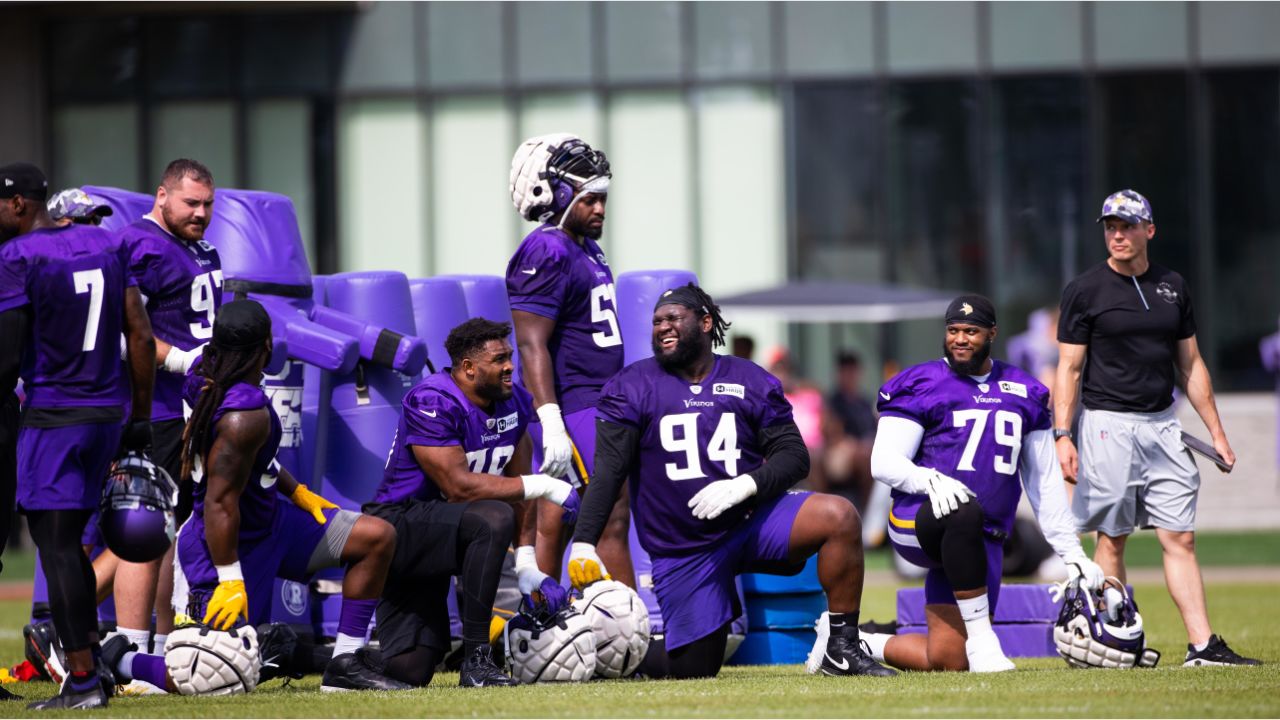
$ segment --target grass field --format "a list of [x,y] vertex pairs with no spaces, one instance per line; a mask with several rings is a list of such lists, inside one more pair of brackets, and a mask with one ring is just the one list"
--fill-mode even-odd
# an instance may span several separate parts
[[[459,689],[455,672],[438,675],[428,689],[387,695],[360,694],[334,695],[317,693],[317,676],[284,687],[277,679],[250,695],[227,698],[146,697],[117,699],[101,716],[114,717],[712,717],[980,716],[995,717],[1268,717],[1280,716],[1280,625],[1269,617],[1280,583],[1216,584],[1207,591],[1216,628],[1235,648],[1266,661],[1264,668],[1180,668],[1185,639],[1176,611],[1161,585],[1140,584],[1135,589],[1148,627],[1150,644],[1166,654],[1159,669],[1130,671],[1070,670],[1058,659],[1016,660],[1020,671],[996,676],[957,674],[913,674],[885,680],[811,677],[798,666],[728,667],[718,679],[697,681],[611,681],[569,686],[547,685],[488,690]],[[0,601],[0,661],[10,665],[22,659],[20,628],[28,611],[25,601]],[[863,617],[892,618],[895,587],[877,584],[867,587]],[[55,691],[52,683],[6,685],[26,698],[46,697]],[[17,703],[0,706],[0,716],[27,715]]]

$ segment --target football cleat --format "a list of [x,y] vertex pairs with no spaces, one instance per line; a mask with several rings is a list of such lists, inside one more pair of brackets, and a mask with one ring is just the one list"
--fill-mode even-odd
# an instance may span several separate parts
[[353,653],[346,653],[334,657],[329,663],[325,670],[320,688],[322,692],[343,692],[369,690],[390,691],[412,689],[412,686],[384,675],[369,658],[367,648],[362,648]]
[[103,687],[104,682],[98,682],[94,684],[87,690],[76,692],[69,682],[64,684],[59,694],[46,700],[30,703],[26,708],[30,710],[52,710],[105,708],[108,704],[109,695]]
[[829,615],[825,610],[815,621],[814,625],[816,634],[815,642],[806,659],[805,668],[809,674],[816,674],[820,671],[825,654],[830,634]]
[[485,687],[514,686],[519,684],[517,680],[506,674],[494,662],[491,645],[484,644],[478,646],[464,661],[460,671],[459,687]]
[[24,626],[23,631],[25,657],[37,670],[42,677],[60,685],[66,677],[66,661],[51,621],[43,621]]
[[1188,650],[1184,664],[1185,667],[1208,666],[1253,666],[1262,665],[1262,661],[1241,656],[1234,652],[1220,636],[1212,634],[1205,650],[1196,651],[1192,645],[1188,645]]
[[299,639],[297,633],[287,623],[271,623],[258,626],[257,629],[261,667],[259,677],[259,684],[280,677],[286,677],[294,679],[301,679],[305,673],[300,669],[292,667],[292,659],[297,647]]
[[0,702],[6,701],[19,700],[22,698],[14,694],[1,686],[0,687]]
[[820,665],[820,673],[831,676],[847,676],[860,675],[886,677],[898,675],[897,671],[879,664],[866,652],[855,636],[845,635],[836,635],[829,637]]

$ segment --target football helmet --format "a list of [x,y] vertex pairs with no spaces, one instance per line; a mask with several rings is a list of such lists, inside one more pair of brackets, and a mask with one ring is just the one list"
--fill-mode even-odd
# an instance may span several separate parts
[[143,453],[130,451],[113,464],[107,477],[99,508],[99,524],[104,540],[111,551],[126,561],[140,563],[150,562],[164,555],[172,543],[176,533],[174,509],[178,498],[177,486],[167,472]]
[[[1062,597],[1063,604],[1053,632],[1056,649],[1069,665],[1079,668],[1097,667],[1112,668],[1155,667],[1160,657],[1159,652],[1146,647],[1143,620],[1123,583],[1114,577],[1108,577],[1102,587],[1092,590],[1082,588],[1078,578],[1051,587],[1051,594]],[[1108,586],[1117,589],[1123,600],[1108,612],[1103,593]]]
[[164,659],[170,677],[181,695],[230,695],[252,692],[259,682],[261,663],[256,630],[250,625],[226,631],[221,631],[200,625],[188,625],[174,630],[168,637],[164,650]]
[[566,133],[555,133],[531,138],[520,144],[512,160],[509,183],[513,204],[525,220],[544,222],[562,212],[568,217],[568,211],[582,194],[589,193],[608,193],[611,175],[608,159],[603,152],[595,150],[576,136]]
[[580,612],[567,605],[555,614],[548,611],[544,603],[530,604],[522,600],[519,611],[505,626],[503,633],[508,670],[522,684],[541,682],[583,682],[591,679],[595,673],[597,664],[596,641],[590,622]]
[[648,611],[643,601],[633,589],[618,581],[606,580],[593,583],[584,589],[582,598],[574,602],[574,606],[590,621],[596,640],[596,676],[607,678],[627,677],[636,670],[645,656],[650,643],[651,631]]

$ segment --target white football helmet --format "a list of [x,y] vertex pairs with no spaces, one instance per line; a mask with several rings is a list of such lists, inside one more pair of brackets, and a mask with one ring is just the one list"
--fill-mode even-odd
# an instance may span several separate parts
[[181,695],[229,695],[252,692],[258,683],[261,665],[256,631],[251,625],[222,631],[199,625],[188,625],[174,630],[168,637],[163,651],[167,670]]
[[[1160,657],[1159,651],[1146,647],[1142,618],[1135,603],[1128,594],[1124,584],[1114,577],[1108,577],[1102,587],[1089,591],[1080,587],[1079,578],[1053,587],[1063,595],[1063,606],[1053,632],[1056,649],[1070,666],[1080,668],[1116,668],[1155,667]],[[1104,591],[1108,586],[1118,589],[1123,599],[1112,618],[1105,610]]]
[[608,193],[611,175],[608,161],[603,152],[596,151],[576,136],[568,133],[554,133],[528,139],[521,144],[513,157],[509,180],[509,187],[514,205],[524,220],[544,222],[559,213],[569,210],[583,193]]
[[596,642],[596,675],[605,678],[617,678],[629,675],[635,671],[646,654],[651,638],[649,614],[643,601],[633,589],[618,581],[607,580],[596,582],[586,587],[581,598],[572,603],[591,623]]
[[569,605],[554,614],[547,612],[545,606],[531,608],[523,600],[519,611],[504,627],[505,653],[509,671],[522,684],[541,682],[581,682],[591,679],[595,672],[597,660],[595,641],[590,624],[584,616]]

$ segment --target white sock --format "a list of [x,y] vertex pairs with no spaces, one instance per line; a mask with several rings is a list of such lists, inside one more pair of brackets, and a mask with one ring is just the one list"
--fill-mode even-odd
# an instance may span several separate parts
[[118,667],[110,669],[116,674],[118,679],[129,681],[133,679],[131,672],[133,658],[139,653],[132,651],[128,651],[121,657]]
[[334,647],[333,656],[336,657],[343,654],[354,652],[367,644],[364,636],[351,636],[340,632],[337,635]]
[[150,645],[150,638],[151,634],[149,630],[132,629],[117,626],[117,634],[123,635],[128,638],[130,642],[138,646],[139,651],[146,652]]
[[896,635],[878,633],[862,632],[860,635],[861,640],[866,643],[867,649],[872,658],[879,662],[885,662],[885,648],[889,640]]
[[1192,646],[1196,652],[1203,652],[1208,646],[1211,641],[1207,640],[1202,643],[1198,644],[1193,644]]
[[160,634],[158,633],[153,636],[151,653],[157,655],[164,655],[164,648],[167,641],[168,634]]
[[968,640],[973,641],[995,636],[990,619],[988,597],[986,593],[970,599],[957,599],[957,604],[966,627]]

